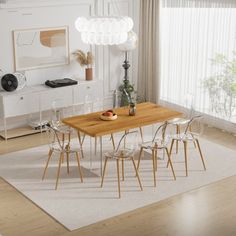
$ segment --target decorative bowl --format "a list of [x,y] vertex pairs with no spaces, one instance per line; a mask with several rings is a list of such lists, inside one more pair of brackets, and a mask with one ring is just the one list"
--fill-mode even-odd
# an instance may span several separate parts
[[112,115],[114,116],[108,116],[100,115],[100,119],[104,120],[105,121],[112,121],[117,119],[117,115],[115,114]]

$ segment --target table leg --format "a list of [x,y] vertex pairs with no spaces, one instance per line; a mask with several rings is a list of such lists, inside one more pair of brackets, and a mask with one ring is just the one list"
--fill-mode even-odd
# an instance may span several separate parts
[[90,172],[92,169],[92,158],[93,152],[92,141],[92,137],[91,136],[89,137],[90,141]]
[[78,137],[81,151],[81,155],[83,159],[84,157],[84,156],[82,144],[81,136],[79,130],[78,132]]
[[101,177],[103,173],[102,166],[103,168],[103,155],[102,142],[102,136],[100,136],[100,165]]

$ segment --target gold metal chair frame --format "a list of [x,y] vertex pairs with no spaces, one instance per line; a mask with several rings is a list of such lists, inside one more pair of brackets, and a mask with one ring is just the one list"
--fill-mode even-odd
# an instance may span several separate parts
[[[166,121],[165,123],[158,127],[155,133],[151,142],[145,142],[140,145],[141,146],[138,160],[137,169],[138,171],[139,169],[140,163],[142,154],[144,150],[150,150],[152,151],[152,155],[153,173],[154,183],[154,187],[156,187],[156,181],[157,163],[157,151],[159,150],[163,150],[166,152],[168,159],[168,163],[170,163],[171,169],[174,179],[175,181],[176,179],[176,178],[173,166],[170,158],[170,154],[168,150],[167,146],[165,143],[165,134],[167,126],[168,123]],[[161,143],[159,144],[155,141],[156,139],[156,137],[159,132],[160,130],[162,134],[161,137]]]
[[[197,147],[199,152],[200,156],[203,166],[204,170],[206,170],[206,168],[203,155],[201,149],[199,141],[195,134],[192,132],[192,128],[191,127],[193,123],[196,119],[201,119],[202,117],[201,115],[197,115],[197,116],[192,117],[187,124],[184,133],[181,134],[180,132],[175,135],[172,139],[170,149],[170,153],[169,151],[170,157],[171,157],[173,146],[175,141],[178,142],[183,142],[184,146],[184,150],[185,166],[185,172],[187,177],[188,175],[188,160],[187,151],[188,141],[192,141],[193,142],[195,147]],[[168,161],[167,166],[167,168],[170,163],[170,161]]]
[[128,134],[135,133],[138,131],[132,131],[130,132],[125,132],[125,133],[121,138],[116,149],[111,155],[106,155],[105,153],[105,161],[103,171],[102,179],[101,183],[101,187],[103,187],[104,179],[107,165],[108,159],[115,159],[116,161],[117,172],[118,190],[119,198],[121,198],[120,179],[120,160],[122,163],[122,179],[124,182],[124,161],[129,160],[131,160],[135,171],[135,176],[137,177],[139,185],[141,190],[143,190],[139,175],[137,170],[133,156],[134,152],[130,152],[132,153],[130,155],[126,155],[125,151],[127,150],[125,146],[124,149],[120,149],[121,142],[124,141],[124,146],[125,144],[125,140]]
[[[52,132],[53,136],[53,142],[50,146],[48,157],[45,168],[43,173],[42,180],[44,180],[48,166],[54,152],[56,152],[60,153],[60,156],[58,166],[57,175],[56,179],[55,190],[57,190],[60,173],[61,169],[61,165],[64,161],[64,156],[66,155],[67,168],[67,172],[69,175],[69,160],[70,154],[75,154],[77,162],[78,168],[78,170],[80,177],[81,182],[83,182],[83,177],[81,168],[80,163],[80,159],[78,151],[74,150],[71,149],[70,145],[71,133],[70,131],[66,132],[60,132],[60,128],[49,126],[47,132]],[[68,142],[66,142],[65,135],[68,135]],[[53,147],[53,143],[57,143],[57,147]],[[60,137],[61,134],[61,139]]]

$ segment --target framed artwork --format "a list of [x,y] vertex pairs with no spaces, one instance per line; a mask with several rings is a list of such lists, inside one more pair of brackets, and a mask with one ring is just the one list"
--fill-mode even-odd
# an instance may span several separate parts
[[14,59],[15,71],[29,70],[47,67],[58,66],[62,65],[69,64],[69,54],[68,31],[68,27],[64,26],[66,27],[48,28],[29,29],[23,30],[13,30]]

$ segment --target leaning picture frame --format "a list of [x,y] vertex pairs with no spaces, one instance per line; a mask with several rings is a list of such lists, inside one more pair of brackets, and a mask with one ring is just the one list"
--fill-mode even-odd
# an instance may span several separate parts
[[69,51],[68,26],[62,26],[64,27],[41,28],[31,29],[17,30],[13,30],[13,37],[14,59],[14,67],[15,71],[29,70],[48,67],[59,66],[69,64],[70,59],[69,56],[70,55]]

